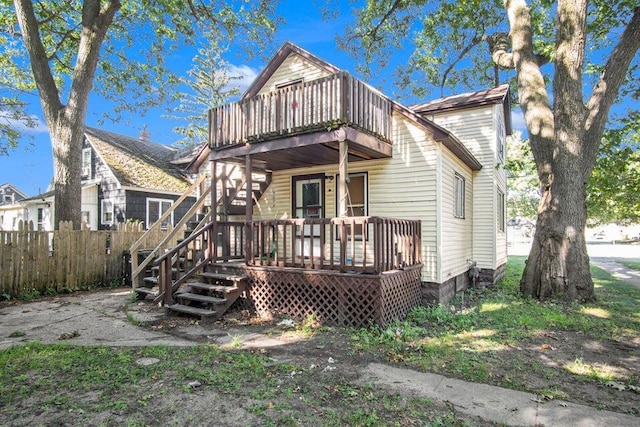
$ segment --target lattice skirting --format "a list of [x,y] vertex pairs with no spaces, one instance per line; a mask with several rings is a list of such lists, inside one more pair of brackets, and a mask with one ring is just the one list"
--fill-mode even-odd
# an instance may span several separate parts
[[339,273],[338,272],[282,268],[237,266],[249,279],[248,301],[258,314],[284,314],[298,320],[314,315],[322,324],[329,325],[358,327],[374,324],[384,327],[397,318],[403,318],[409,310],[421,303],[421,266],[415,266],[402,270],[387,272],[380,275]]

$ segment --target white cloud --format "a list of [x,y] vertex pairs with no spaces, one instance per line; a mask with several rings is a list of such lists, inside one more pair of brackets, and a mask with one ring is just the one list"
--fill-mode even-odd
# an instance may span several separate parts
[[258,71],[246,65],[238,65],[229,64],[227,68],[227,74],[231,77],[235,77],[229,83],[229,87],[238,87],[241,94],[245,92],[258,75]]
[[35,115],[28,116],[31,123],[28,123],[28,120],[24,119],[17,118],[9,111],[0,111],[0,120],[4,122],[13,128],[20,132],[31,134],[36,134],[47,133],[48,131],[46,124],[41,121],[40,118]]

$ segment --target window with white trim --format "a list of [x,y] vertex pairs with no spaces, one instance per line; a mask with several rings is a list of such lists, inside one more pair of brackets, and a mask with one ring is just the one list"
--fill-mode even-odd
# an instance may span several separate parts
[[455,181],[455,212],[454,216],[457,218],[465,218],[465,191],[466,183],[464,178],[460,175],[456,173],[454,183]]
[[92,171],[91,163],[92,157],[91,148],[84,148],[82,151],[82,173],[81,171],[82,178],[91,178],[91,169]]
[[[147,228],[150,228],[152,224],[159,220],[161,216],[169,210],[173,204],[173,200],[167,199],[147,198],[147,209],[146,220]],[[173,216],[174,212],[170,212],[172,213],[162,222],[161,227],[162,229],[166,229],[169,223],[173,224]]]
[[113,225],[114,221],[114,204],[112,200],[106,199],[101,200],[101,224],[106,225]]
[[505,200],[505,194],[501,190],[497,190],[497,221],[498,231],[505,232],[506,215]]
[[[352,173],[348,174],[346,198],[346,207],[347,209],[346,216],[357,217],[368,216],[368,175],[365,171],[360,173]],[[340,215],[339,209],[341,197],[339,190],[340,175],[336,175],[336,216]],[[362,226],[358,224],[355,228],[355,235],[362,238]]]

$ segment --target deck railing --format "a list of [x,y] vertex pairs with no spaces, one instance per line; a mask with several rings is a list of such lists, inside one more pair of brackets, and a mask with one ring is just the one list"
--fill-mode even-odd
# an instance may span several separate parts
[[[174,293],[180,285],[210,262],[223,262],[242,259],[250,266],[268,266],[340,271],[344,272],[381,273],[421,264],[421,222],[417,220],[408,220],[373,217],[348,217],[342,218],[265,220],[241,222],[210,222],[158,258],[155,264],[159,266],[159,296],[155,299],[170,304]],[[176,258],[187,264],[183,269],[175,269]]]
[[386,141],[391,141],[391,130],[392,104],[390,100],[375,90],[345,72],[341,72],[323,78],[294,84],[233,103],[211,109],[209,113],[210,145],[215,148],[221,148],[247,142],[255,142],[280,136],[325,129],[344,124],[366,131]]
[[250,265],[307,268],[329,270],[380,273],[421,263],[421,234],[420,221],[371,217],[348,217],[342,218],[271,220],[251,221],[247,222],[247,227],[253,238],[248,244],[246,262]]

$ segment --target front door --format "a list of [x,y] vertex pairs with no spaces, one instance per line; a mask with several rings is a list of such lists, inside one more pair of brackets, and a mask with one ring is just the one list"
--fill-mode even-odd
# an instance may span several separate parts
[[[324,174],[297,176],[292,178],[293,195],[292,199],[293,205],[293,216],[296,218],[302,218],[317,219],[325,217],[324,206]],[[303,237],[302,242],[302,250],[305,256],[311,255],[311,237],[320,237],[320,225],[306,225],[300,229],[297,229],[296,235]],[[319,247],[320,243],[319,239],[314,239],[313,246],[313,253],[319,253]]]

